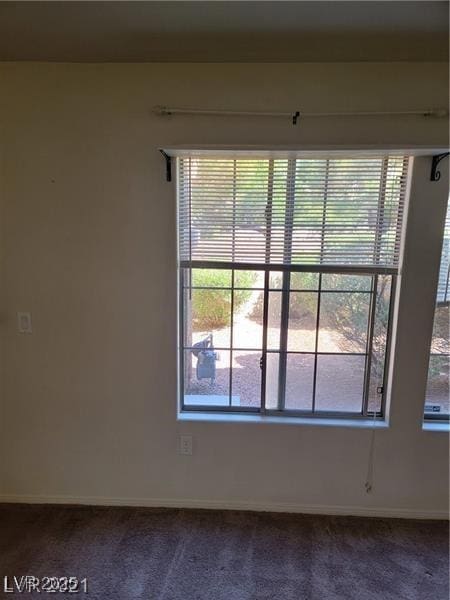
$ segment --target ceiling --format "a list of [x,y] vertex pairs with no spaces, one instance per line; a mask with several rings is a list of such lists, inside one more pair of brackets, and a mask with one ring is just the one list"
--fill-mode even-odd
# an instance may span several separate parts
[[444,61],[448,59],[448,1],[319,1],[227,1],[106,2],[0,2],[0,61],[134,62],[157,61],[191,62],[340,61],[389,61],[400,60],[423,61]]

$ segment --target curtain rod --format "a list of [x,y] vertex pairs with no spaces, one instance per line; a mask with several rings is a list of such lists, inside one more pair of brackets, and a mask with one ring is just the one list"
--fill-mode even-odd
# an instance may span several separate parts
[[291,118],[293,126],[297,124],[298,119],[302,118],[333,117],[353,117],[384,116],[413,116],[443,118],[448,116],[448,110],[443,108],[433,109],[423,109],[399,111],[347,111],[325,112],[310,112],[294,111],[290,112],[268,111],[244,111],[213,109],[200,109],[160,106],[156,106],[153,110],[154,114],[160,116],[183,115],[216,116],[243,116],[266,117],[282,117]]

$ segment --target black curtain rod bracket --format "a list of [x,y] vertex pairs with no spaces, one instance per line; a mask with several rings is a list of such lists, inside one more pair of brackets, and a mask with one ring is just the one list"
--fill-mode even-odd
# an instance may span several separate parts
[[446,152],[436,155],[435,154],[432,158],[432,162],[430,178],[431,181],[437,181],[440,179],[441,175],[440,171],[437,168],[441,160],[448,156],[449,156],[450,152]]
[[161,154],[162,154],[166,161],[166,181],[171,183],[172,179],[172,157],[167,154],[164,150],[160,149]]

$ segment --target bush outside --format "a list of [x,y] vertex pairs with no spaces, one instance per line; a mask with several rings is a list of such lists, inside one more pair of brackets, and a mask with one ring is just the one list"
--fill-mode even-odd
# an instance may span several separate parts
[[[193,285],[197,287],[203,287],[211,289],[193,290],[192,303],[192,322],[194,331],[208,331],[221,328],[230,325],[231,305],[231,271],[215,269],[196,269],[193,274]],[[244,287],[251,288],[255,282],[256,276],[255,272],[235,270],[234,283],[235,287]],[[237,310],[251,298],[252,289],[234,289],[234,309]]]
[[[332,290],[338,292],[326,294],[326,313],[321,310],[321,326],[341,333],[346,339],[360,347],[364,353],[367,336],[368,312],[368,298],[366,294],[339,294],[339,290],[350,290],[355,292],[370,291],[370,283],[369,278],[351,275],[335,274],[325,274],[322,280],[322,289]],[[291,273],[290,289],[311,290],[312,293],[299,294],[294,292],[290,294],[289,311],[290,319],[297,320],[302,328],[315,327],[317,315],[317,294],[313,292],[318,288],[318,273],[306,273]],[[388,276],[379,280],[378,291],[378,300],[376,308],[376,320],[377,326],[374,331],[372,365],[372,369],[376,372],[382,372],[384,356],[384,348],[389,309],[390,286]],[[263,303],[263,295],[261,292],[252,310],[251,318],[258,320],[262,319]],[[281,289],[283,276],[279,275],[271,280],[271,289]],[[278,319],[280,314],[271,314],[272,321]],[[275,307],[275,302],[268,306]],[[290,326],[294,326],[291,320]]]

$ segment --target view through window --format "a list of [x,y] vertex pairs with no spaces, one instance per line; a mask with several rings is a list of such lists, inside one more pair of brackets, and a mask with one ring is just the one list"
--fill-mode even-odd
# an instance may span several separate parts
[[449,419],[450,398],[449,379],[449,315],[450,293],[450,209],[448,205],[447,210],[440,266],[436,305],[434,319],[427,386],[425,404],[425,418]]
[[408,159],[401,156],[274,159],[195,157],[179,160],[180,352],[182,409],[191,410],[244,411],[279,414],[363,416],[383,415],[392,306],[398,263]]

